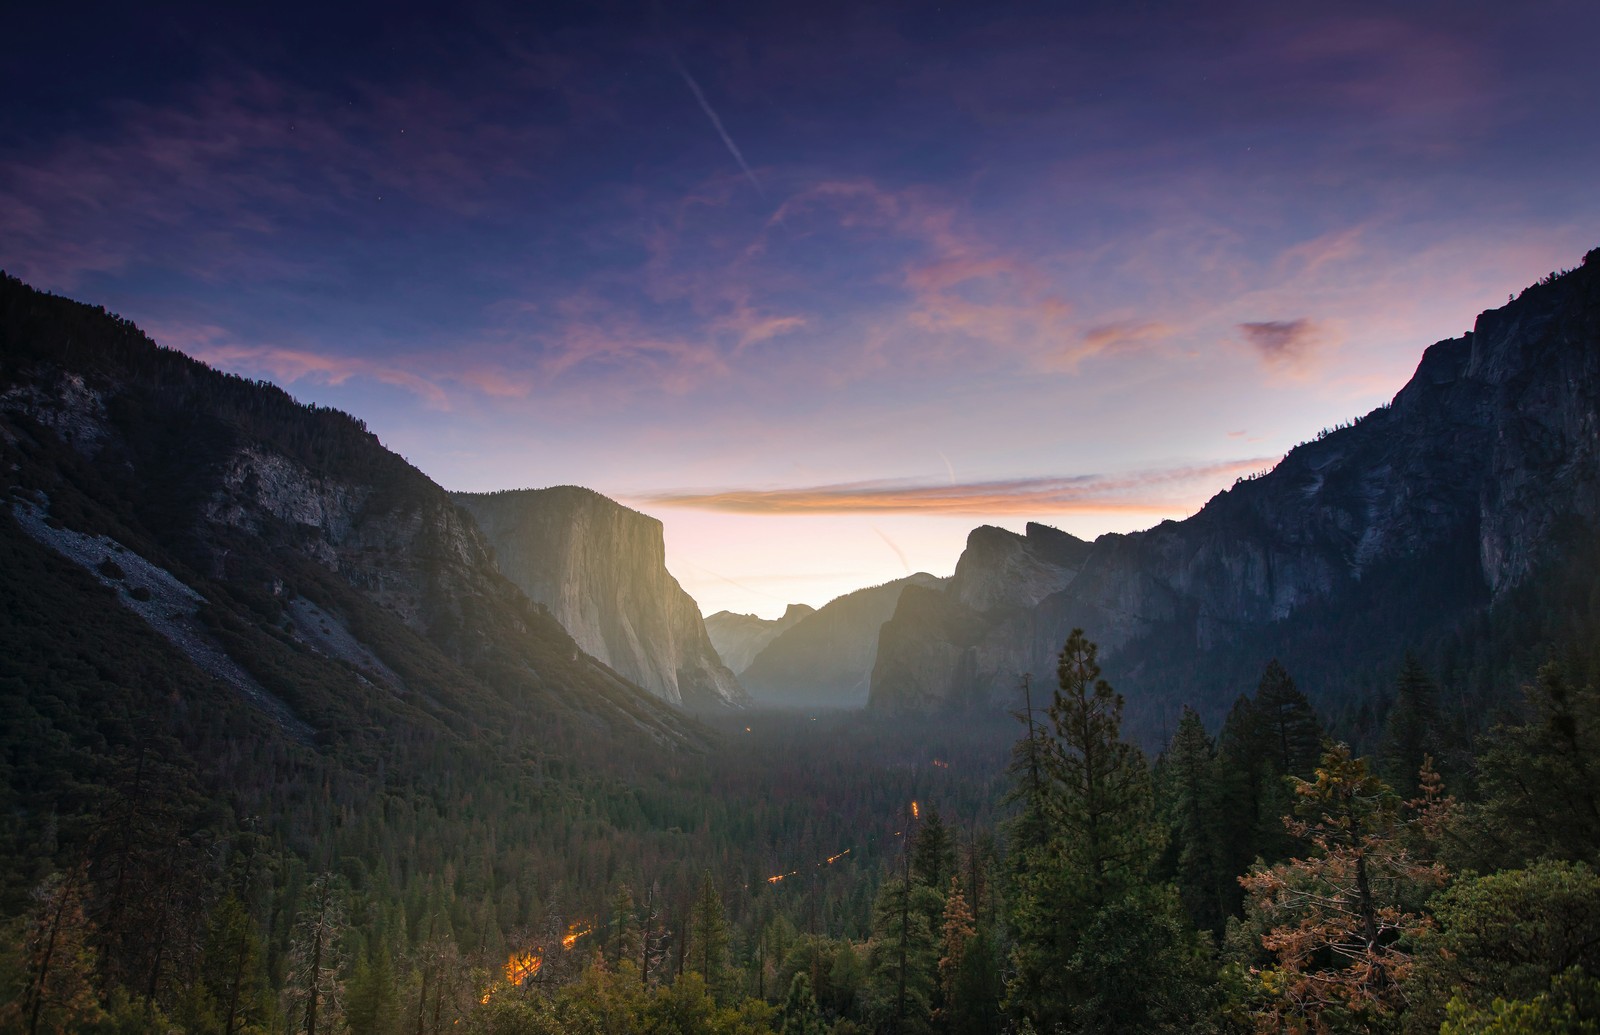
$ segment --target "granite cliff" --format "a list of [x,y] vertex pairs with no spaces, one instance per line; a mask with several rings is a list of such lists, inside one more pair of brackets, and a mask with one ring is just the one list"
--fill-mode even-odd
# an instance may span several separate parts
[[739,706],[749,702],[743,688],[713,647],[697,605],[666,569],[662,523],[586,488],[564,486],[544,489],[453,495],[454,501],[469,514],[492,544],[499,569],[534,601],[546,607],[584,650],[627,678],[672,704],[695,708]]
[[1428,347],[1413,378],[1389,404],[1291,451],[1273,470],[1216,495],[1197,515],[1138,533],[1102,536],[1090,545],[1033,525],[1024,537],[996,528],[975,529],[949,585],[907,590],[882,634],[870,692],[873,707],[924,709],[1012,702],[1023,672],[1050,681],[1056,652],[1072,628],[1083,627],[1100,645],[1108,673],[1129,698],[1131,716],[1148,730],[1173,719],[1178,702],[1196,703],[1213,718],[1273,655],[1326,702],[1361,680],[1350,660],[1364,656],[1374,679],[1406,649],[1432,649],[1445,665],[1466,631],[1536,577],[1567,577],[1573,543],[1593,543],[1600,524],[1600,250],[1573,271],[1546,279],[1500,309],[1482,313],[1470,334]]

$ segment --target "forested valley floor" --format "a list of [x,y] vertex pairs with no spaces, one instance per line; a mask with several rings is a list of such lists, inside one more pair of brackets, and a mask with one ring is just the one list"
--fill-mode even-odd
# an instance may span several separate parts
[[442,747],[425,779],[275,741],[196,753],[196,741],[221,734],[196,715],[136,716],[16,690],[25,659],[11,659],[7,754],[12,814],[26,817],[6,838],[0,1022],[4,1032],[474,1032],[1585,1032],[1600,1024],[1600,695],[1554,662],[1476,731],[1442,719],[1439,682],[1413,659],[1396,675],[1379,732],[1363,740],[1327,727],[1284,669],[1272,662],[1214,735],[1186,711],[1153,758],[1122,736],[1122,698],[1100,678],[1094,644],[1076,634],[1063,651],[1057,689],[1036,691],[1034,714],[895,719],[850,713],[740,713],[711,722],[702,748],[474,771]]

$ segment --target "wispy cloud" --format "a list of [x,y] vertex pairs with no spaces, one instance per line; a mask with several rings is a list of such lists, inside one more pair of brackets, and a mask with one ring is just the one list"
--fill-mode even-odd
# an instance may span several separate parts
[[1162,322],[1129,320],[1112,322],[1089,327],[1083,331],[1076,341],[1064,346],[1044,359],[1046,368],[1071,370],[1085,358],[1104,354],[1135,351],[1152,347],[1171,337],[1175,332],[1175,327]]
[[1258,471],[1277,460],[1273,456],[1123,473],[989,481],[950,485],[885,480],[778,489],[683,490],[635,494],[628,498],[643,504],[746,514],[806,514],[881,513],[1015,516],[1106,513],[1168,513],[1190,506],[1229,479]]
[[288,385],[301,381],[340,385],[354,378],[368,379],[406,390],[418,396],[432,409],[446,410],[450,408],[449,396],[440,383],[390,363],[361,357],[339,356],[292,348],[222,344],[188,346],[184,351],[213,366],[225,369],[241,369],[268,373],[275,380]]

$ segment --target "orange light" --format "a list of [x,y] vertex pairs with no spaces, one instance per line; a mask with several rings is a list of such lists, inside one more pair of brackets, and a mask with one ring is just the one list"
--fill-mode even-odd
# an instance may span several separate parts
[[920,814],[918,804],[916,801],[912,801],[911,808],[913,818],[919,818]]
[[571,950],[578,939],[592,932],[592,926],[582,923],[574,923],[569,927],[569,931],[562,939],[563,950]]
[[542,965],[542,954],[535,950],[519,954],[514,953],[509,957],[505,967],[505,980],[513,985],[518,985],[537,974]]

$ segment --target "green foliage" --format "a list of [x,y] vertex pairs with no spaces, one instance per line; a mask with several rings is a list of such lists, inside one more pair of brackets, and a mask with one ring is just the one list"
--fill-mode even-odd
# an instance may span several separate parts
[[827,1026],[813,991],[809,975],[802,971],[796,973],[790,983],[789,989],[776,1015],[778,1035],[825,1035]]
[[1600,975],[1600,875],[1582,863],[1545,861],[1523,869],[1461,879],[1438,894],[1430,902],[1436,928],[1422,932],[1416,940],[1415,969],[1407,984],[1411,1007],[1406,1026],[1408,1031],[1436,1031],[1448,1002],[1452,1017],[1462,1018],[1471,1010],[1491,1014],[1496,1001],[1532,1003],[1551,993],[1552,983],[1568,972],[1593,977]]
[[927,1032],[937,997],[937,965],[940,953],[940,937],[930,917],[942,915],[943,901],[938,891],[920,882],[894,879],[882,884],[874,911],[873,936],[868,949],[868,976],[863,1014],[879,1027],[898,1032]]
[[1441,741],[1438,687],[1414,655],[1407,653],[1395,686],[1395,699],[1387,717],[1379,752],[1382,776],[1404,797],[1410,797],[1417,790],[1416,775],[1426,758],[1439,758],[1441,753]]
[[1171,873],[1184,907],[1198,928],[1220,933],[1239,901],[1239,890],[1220,833],[1229,827],[1231,817],[1225,813],[1222,792],[1227,783],[1219,772],[1221,764],[1197,712],[1186,708],[1171,743],[1156,765],[1156,781],[1169,834],[1168,848],[1163,860],[1163,871]]
[[1525,688],[1527,722],[1497,726],[1489,735],[1478,759],[1479,788],[1483,803],[1472,811],[1466,828],[1474,861],[1511,865],[1541,857],[1600,862],[1600,694],[1593,686],[1579,689],[1571,684],[1561,666],[1551,663],[1540,669],[1537,681]]
[[[1053,734],[1044,744],[1039,810],[1045,834],[1042,845],[1020,849],[1009,912],[1014,944],[1006,1007],[1019,1021],[1042,1031],[1097,1032],[1119,1030],[1117,1017],[1133,1018],[1151,1031],[1189,1030],[1208,1009],[1204,1001],[1205,953],[1170,889],[1157,884],[1152,876],[1163,842],[1148,769],[1138,749],[1120,738],[1122,699],[1099,675],[1095,645],[1076,629],[1064,647],[1058,669],[1059,685],[1049,711]],[[1108,980],[1107,960],[1124,967],[1138,956],[1144,969],[1140,982]]]
[[1550,990],[1524,1000],[1496,999],[1486,1007],[1475,1007],[1459,997],[1450,1001],[1446,1020],[1439,1029],[1440,1035],[1597,1035],[1600,1031],[1600,981],[1575,969],[1553,979]]
[[688,951],[689,970],[700,976],[710,994],[720,1002],[728,999],[732,992],[734,977],[731,970],[729,934],[722,901],[711,872],[707,869],[703,876],[698,896],[693,906]]

